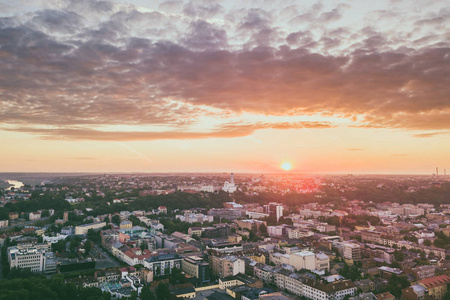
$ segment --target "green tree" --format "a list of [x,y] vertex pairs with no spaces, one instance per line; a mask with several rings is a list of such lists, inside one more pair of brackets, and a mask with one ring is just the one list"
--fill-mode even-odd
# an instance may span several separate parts
[[156,300],[156,298],[154,294],[150,289],[150,288],[146,286],[147,287],[143,287],[142,291],[140,296],[141,300]]
[[264,223],[260,225],[259,228],[260,235],[266,237],[268,236],[267,227]]
[[118,226],[120,225],[121,221],[121,219],[119,215],[115,215],[111,218],[111,222],[117,225]]
[[101,242],[101,238],[100,231],[96,231],[92,229],[89,229],[87,233],[87,238],[96,244],[99,244]]
[[395,260],[399,262],[403,261],[404,260],[404,256],[403,251],[399,250],[395,250],[394,255]]
[[423,244],[426,246],[431,246],[432,244],[433,243],[429,240],[428,239],[424,240]]
[[159,283],[156,289],[156,293],[158,300],[166,300],[170,297],[170,293],[169,286],[167,283]]

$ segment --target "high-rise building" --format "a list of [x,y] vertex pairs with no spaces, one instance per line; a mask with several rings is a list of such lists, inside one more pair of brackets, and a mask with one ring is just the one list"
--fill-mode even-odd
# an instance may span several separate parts
[[264,206],[265,210],[265,213],[269,214],[271,216],[275,216],[277,221],[277,223],[282,215],[283,217],[283,208],[282,204],[274,202],[272,202],[267,205]]

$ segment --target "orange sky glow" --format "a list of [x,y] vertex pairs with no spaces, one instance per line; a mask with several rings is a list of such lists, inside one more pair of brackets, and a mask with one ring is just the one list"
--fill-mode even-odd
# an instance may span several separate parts
[[41,1],[37,2],[0,0],[0,171],[10,172],[280,172],[292,165],[288,172],[311,173],[433,174],[436,167],[450,170],[450,15],[443,1],[378,1],[371,7],[358,2],[318,1],[140,1]]

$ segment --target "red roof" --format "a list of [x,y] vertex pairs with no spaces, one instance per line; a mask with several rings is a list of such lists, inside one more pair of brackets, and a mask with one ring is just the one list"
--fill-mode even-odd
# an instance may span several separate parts
[[450,276],[446,275],[439,275],[441,276],[437,276],[424,279],[419,283],[423,284],[423,285],[428,288],[432,288],[437,286],[444,285],[450,282]]

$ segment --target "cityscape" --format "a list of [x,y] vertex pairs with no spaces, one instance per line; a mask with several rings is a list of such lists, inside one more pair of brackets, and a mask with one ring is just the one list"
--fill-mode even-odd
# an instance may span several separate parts
[[390,0],[364,1],[310,0],[0,0],[0,300],[384,300],[450,300],[450,4],[448,0]]
[[[60,297],[69,291],[82,298],[92,295],[100,299],[171,299],[182,298],[222,300],[275,298],[282,300],[307,299],[448,299],[450,291],[446,288],[450,282],[450,176],[433,174],[428,176],[386,175],[333,175],[196,173],[180,174],[71,174],[3,173],[0,215],[0,242],[2,246],[2,282],[37,276],[51,285],[59,283],[59,292],[43,289],[39,295],[47,299]],[[2,295],[11,300],[18,290],[2,287]]]

